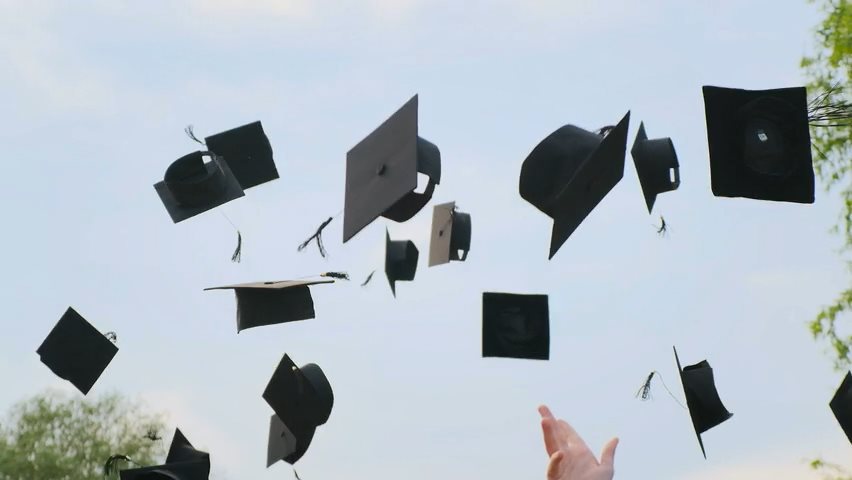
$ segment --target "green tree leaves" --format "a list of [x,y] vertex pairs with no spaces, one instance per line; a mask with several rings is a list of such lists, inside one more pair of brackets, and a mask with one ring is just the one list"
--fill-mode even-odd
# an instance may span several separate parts
[[[826,16],[816,30],[816,54],[802,59],[801,65],[810,80],[807,86],[810,94],[816,96],[832,90],[835,86],[840,88],[828,95],[827,102],[849,101],[848,87],[852,74],[852,5],[849,0],[809,0],[819,2]],[[843,201],[839,222],[833,230],[844,237],[844,253],[852,252],[852,178],[849,174],[852,169],[852,125],[811,128],[812,145],[816,154],[814,158],[815,171],[827,190],[839,189]],[[852,334],[843,334],[844,330],[837,325],[842,314],[852,309],[852,288],[841,293],[810,322],[810,330],[816,339],[826,341],[832,349],[836,369],[844,369],[852,365],[850,350],[852,346]]]
[[164,429],[161,417],[144,411],[142,407],[116,394],[107,395],[93,400],[75,397],[71,398],[55,393],[45,393],[21,402],[12,408],[7,422],[0,424],[0,480],[27,480],[40,479],[63,480],[103,480],[104,461],[114,454],[124,454],[141,464],[155,464],[157,459],[163,455],[163,443],[145,438],[149,428]]

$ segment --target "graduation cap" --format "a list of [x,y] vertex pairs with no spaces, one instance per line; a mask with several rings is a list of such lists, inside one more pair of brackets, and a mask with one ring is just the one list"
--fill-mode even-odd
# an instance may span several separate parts
[[677,189],[680,183],[679,164],[672,140],[668,137],[648,140],[644,127],[644,123],[640,122],[639,131],[634,142],[631,153],[649,213],[651,213],[657,194]]
[[814,203],[814,174],[812,161],[806,88],[802,87],[762,90],[749,90],[704,86],[703,90],[710,160],[712,192],[717,197],[743,197],[755,199],[801,203]]
[[716,388],[712,369],[707,361],[703,360],[699,363],[682,368],[675,348],[673,348],[685,395],[688,409],[705,460],[706,456],[701,434],[734,416],[723,405]]
[[286,353],[272,376],[262,396],[275,413],[270,422],[270,434],[267,459],[267,467],[282,459],[292,465],[300,459],[308,449],[317,427],[326,423],[332,410],[334,398],[332,388],[321,368],[315,364],[310,363],[298,368]]
[[[343,238],[344,243],[350,239],[379,216],[398,222],[406,221],[415,215],[431,198],[436,184],[440,182],[441,167],[439,147],[418,136],[418,96],[415,95],[386,121],[347,153]],[[417,186],[418,172],[429,176],[429,181],[423,193],[414,192]]]
[[386,228],[385,273],[394,296],[395,298],[395,281],[410,281],[414,280],[419,256],[419,252],[415,244],[410,240],[392,241]]
[[455,202],[451,202],[437,205],[433,208],[432,230],[430,244],[429,267],[447,263],[451,261],[465,261],[470,248],[471,238],[471,218],[469,214],[456,211]]
[[109,364],[118,351],[117,346],[95,328],[72,308],[69,307],[37,350],[42,362],[58,376],[70,382],[85,395],[87,394]]
[[553,257],[562,245],[585,218],[623,177],[624,157],[630,111],[616,125],[608,129],[607,133],[597,133],[588,131],[572,125],[566,125],[558,129],[538,144],[524,161],[521,170],[519,188],[521,197],[552,218],[553,224],[549,258]]
[[182,480],[209,480],[210,464],[209,453],[196,450],[178,428],[176,430],[164,465],[120,470],[120,480],[148,480],[159,479]]
[[519,294],[483,292],[482,356],[545,360],[549,360],[549,315],[548,296],[540,294],[529,295]]
[[235,291],[237,302],[237,332],[250,328],[315,318],[314,304],[308,286],[335,282],[329,278],[327,280],[301,280],[257,282],[206,288],[205,290],[231,289]]
[[[164,180],[153,185],[175,224],[235,199],[244,196],[243,190],[227,164],[220,156],[208,151],[196,151],[174,161],[167,169]],[[210,157],[211,161],[204,163],[204,157]]]
[[852,444],[852,373],[847,372],[846,376],[830,402],[830,407],[842,429]]
[[223,158],[243,190],[280,178],[274,162],[272,147],[259,120],[233,129],[204,138],[208,149]]

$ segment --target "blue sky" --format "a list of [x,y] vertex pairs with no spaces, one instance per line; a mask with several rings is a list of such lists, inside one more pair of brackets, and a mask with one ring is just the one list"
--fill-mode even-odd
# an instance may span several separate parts
[[[798,59],[809,50],[818,12],[804,1],[629,2],[382,0],[352,1],[236,0],[28,2],[0,0],[0,129],[8,170],[0,179],[5,281],[6,332],[0,339],[0,410],[46,388],[72,389],[40,363],[34,350],[69,304],[103,331],[118,331],[120,352],[89,395],[118,390],[170,413],[170,427],[179,425],[193,443],[210,451],[216,479],[273,479],[291,475],[284,464],[264,469],[269,408],[260,396],[281,355],[323,366],[335,390],[335,408],[298,467],[302,478],[536,478],[547,465],[535,406],[543,402],[572,423],[596,450],[617,434],[616,475],[629,479],[808,479],[804,461],[815,456],[849,459],[849,444],[826,405],[841,379],[805,324],[849,280],[828,230],[837,217],[838,198],[819,190],[814,206],[715,198],[711,194],[701,85],[770,89],[803,84]],[[442,149],[442,180],[432,204],[453,201],[473,216],[473,246],[467,262],[426,269],[431,205],[406,224],[377,221],[343,246],[340,217],[325,232],[330,259],[295,248],[317,225],[344,205],[345,152],[415,93],[420,94],[420,133]],[[623,180],[578,229],[551,262],[547,258],[551,222],[516,193],[521,162],[538,141],[567,122],[590,129],[615,122],[631,110],[630,144],[642,120],[650,137],[672,137],[680,159],[682,186],[659,197],[655,208],[672,225],[668,239],[656,236],[629,155]],[[247,191],[247,196],[219,208],[243,231],[243,263],[229,262],[236,234],[216,210],[174,226],[152,187],[174,159],[197,148],[182,132],[188,123],[202,136],[260,119],[272,143],[281,179]],[[398,283],[395,301],[380,272],[366,290],[354,282],[314,287],[317,319],[236,333],[234,295],[202,288],[246,281],[292,279],[331,270],[348,271],[357,279],[382,266],[385,223],[394,239],[412,238],[422,253],[415,283]],[[550,362],[480,358],[481,292],[549,293],[552,337]],[[632,395],[654,368],[682,400],[671,345],[686,364],[710,360],[723,401],[735,417],[703,435],[709,459],[702,459],[688,416],[657,384],[653,402],[638,402]]]

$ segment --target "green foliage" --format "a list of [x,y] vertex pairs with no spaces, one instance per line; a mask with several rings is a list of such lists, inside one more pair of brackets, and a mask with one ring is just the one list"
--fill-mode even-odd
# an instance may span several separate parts
[[836,464],[826,462],[820,459],[817,459],[810,462],[811,468],[821,473],[824,480],[852,480],[852,474]]
[[[109,457],[115,454],[127,455],[136,462],[145,465],[157,464],[156,459],[163,457],[164,446],[161,441],[152,441],[145,437],[150,428],[162,432],[164,427],[161,416],[144,412],[141,406],[116,394],[106,395],[96,399],[71,398],[51,392],[38,395],[17,404],[10,411],[7,422],[0,424],[0,480],[102,480],[104,476],[104,464]],[[123,463],[119,468],[127,468]]]
[[[826,15],[816,31],[817,54],[803,58],[801,64],[810,80],[807,86],[810,94],[814,97],[832,90],[835,86],[840,88],[828,95],[827,101],[832,103],[849,102],[848,87],[852,74],[852,6],[848,0],[809,0],[813,2],[818,1]],[[845,253],[852,251],[852,164],[852,126],[848,124],[837,126],[812,127],[811,136],[815,152],[814,165],[816,173],[827,190],[838,189],[843,200],[839,223],[834,230],[843,236]],[[815,338],[826,341],[833,350],[834,361],[836,369],[844,369],[852,365],[850,350],[852,346],[852,335],[844,333],[838,326],[840,318],[849,319],[841,315],[852,308],[852,289],[847,289],[835,298],[834,302],[822,310],[810,324],[810,329]]]

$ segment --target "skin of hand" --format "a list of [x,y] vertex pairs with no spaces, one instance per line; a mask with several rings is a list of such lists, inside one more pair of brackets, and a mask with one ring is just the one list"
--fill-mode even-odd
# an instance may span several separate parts
[[563,420],[555,418],[547,406],[541,405],[539,410],[546,451],[550,458],[547,470],[547,480],[612,480],[614,473],[614,459],[618,438],[613,438],[603,447],[600,463],[595,456],[576,431],[568,423]]

